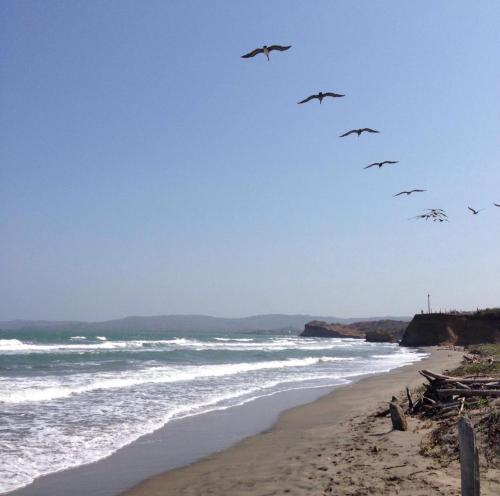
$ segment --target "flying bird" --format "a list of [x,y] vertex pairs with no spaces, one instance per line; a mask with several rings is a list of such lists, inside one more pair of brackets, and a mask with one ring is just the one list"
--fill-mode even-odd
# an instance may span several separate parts
[[318,92],[320,93],[316,94],[310,96],[299,102],[298,103],[298,104],[302,104],[310,101],[313,99],[318,99],[321,105],[323,98],[330,97],[336,98],[346,96],[343,94],[339,94],[331,92],[327,92],[323,93],[324,92]]
[[402,191],[397,194],[393,195],[393,197],[396,197],[404,194],[409,195],[415,192],[424,192],[428,190],[417,189],[413,189],[413,190],[406,191]]
[[474,209],[469,206],[468,205],[468,209],[471,211],[473,215],[476,215],[482,210],[484,209],[476,210]]
[[414,219],[423,219],[427,220],[432,219],[433,222],[449,222],[448,216],[446,214],[443,209],[426,209],[424,213],[410,218],[409,220]]
[[444,210],[442,209],[436,208],[438,209],[435,208],[431,209],[426,209],[426,211],[430,213],[433,216],[442,216],[446,218],[448,217]]
[[387,161],[377,162],[373,163],[363,168],[366,169],[370,168],[376,166],[378,166],[380,169],[383,165],[388,164],[395,164],[399,162],[397,161],[393,161],[385,160]]
[[339,136],[340,137],[345,137],[351,134],[356,133],[357,133],[358,137],[364,132],[373,133],[379,133],[379,131],[369,128],[360,128],[362,129],[357,129],[351,130]]
[[421,214],[410,218],[407,220],[418,219],[422,218],[426,220],[427,220],[432,217],[432,214],[428,213],[424,213],[426,214]]
[[264,45],[262,48],[258,48],[246,54],[241,56],[241,58],[250,58],[255,56],[258,54],[262,53],[266,56],[268,61],[269,61],[269,53],[274,50],[281,51],[285,51],[291,48],[291,46],[287,46],[275,45],[268,46]]

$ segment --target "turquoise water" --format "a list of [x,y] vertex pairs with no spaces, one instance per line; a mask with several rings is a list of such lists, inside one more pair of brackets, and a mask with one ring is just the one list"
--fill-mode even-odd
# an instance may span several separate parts
[[0,494],[26,485],[39,476],[101,459],[141,436],[160,428],[173,419],[241,404],[264,395],[286,390],[346,384],[358,375],[381,372],[421,359],[425,355],[391,344],[376,344],[354,339],[301,338],[293,335],[267,336],[254,334],[149,332],[115,332],[77,334],[63,331],[0,331]]

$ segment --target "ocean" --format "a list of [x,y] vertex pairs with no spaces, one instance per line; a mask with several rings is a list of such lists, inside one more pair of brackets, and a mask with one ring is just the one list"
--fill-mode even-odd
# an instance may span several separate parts
[[422,359],[426,354],[390,343],[368,343],[358,339],[303,338],[292,335],[269,335],[236,333],[116,332],[77,334],[59,331],[0,331],[0,472],[0,494],[31,484],[37,477],[102,459],[142,436],[162,427],[172,420],[215,410],[225,409],[284,391],[337,386],[352,382],[357,376],[383,372]]

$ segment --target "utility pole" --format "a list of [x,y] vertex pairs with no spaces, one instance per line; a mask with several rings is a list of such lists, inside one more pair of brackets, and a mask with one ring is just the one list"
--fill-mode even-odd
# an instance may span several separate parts
[[430,300],[430,294],[427,295],[428,303],[428,311],[429,315],[431,313]]

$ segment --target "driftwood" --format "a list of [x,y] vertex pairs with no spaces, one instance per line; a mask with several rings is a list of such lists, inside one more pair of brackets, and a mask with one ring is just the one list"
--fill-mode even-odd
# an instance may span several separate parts
[[429,371],[429,370],[424,369],[418,372],[425,377],[435,380],[439,380],[447,382],[475,383],[486,383],[491,382],[496,384],[500,382],[500,380],[495,378],[489,377],[456,377],[448,376]]
[[406,388],[406,393],[408,401],[409,409],[410,412],[414,411],[413,410],[413,403],[410,392],[408,386]]
[[462,416],[458,423],[460,457],[461,473],[461,492],[462,496],[480,496],[480,487],[479,464],[478,453],[473,426],[468,418]]
[[440,389],[437,391],[440,396],[444,396],[457,395],[465,397],[475,396],[484,397],[500,397],[500,389],[471,389],[467,390],[461,389]]
[[490,377],[454,377],[437,373],[425,369],[418,372],[427,379],[428,383],[424,385],[425,390],[421,396],[421,401],[410,409],[411,413],[421,413],[425,416],[435,416],[448,417],[463,412],[467,406],[471,406],[477,403],[479,398],[491,398],[500,397],[500,380]]
[[406,418],[403,411],[401,407],[397,402],[391,401],[389,405],[390,412],[391,416],[392,425],[394,430],[406,431],[408,429],[407,422]]

